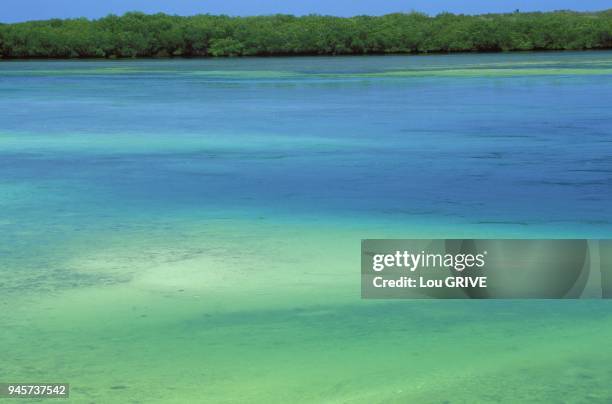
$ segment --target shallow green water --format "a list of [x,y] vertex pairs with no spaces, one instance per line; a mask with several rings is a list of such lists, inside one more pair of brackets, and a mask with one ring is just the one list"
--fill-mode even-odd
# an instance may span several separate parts
[[351,403],[612,402],[612,305],[605,301],[366,301],[360,299],[359,252],[361,238],[460,237],[610,237],[612,223],[612,52],[410,57],[276,58],[94,62],[1,62],[0,73],[0,382],[69,382],[74,403],[309,402]]

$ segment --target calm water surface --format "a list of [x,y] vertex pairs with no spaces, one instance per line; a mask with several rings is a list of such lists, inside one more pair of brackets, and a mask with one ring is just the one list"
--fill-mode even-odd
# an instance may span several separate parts
[[604,301],[497,302],[443,301],[372,302],[359,300],[359,241],[366,237],[612,237],[612,52],[479,55],[104,61],[29,61],[0,63],[0,382],[71,382],[71,401],[87,403],[140,402],[434,402],[611,402],[612,306]]

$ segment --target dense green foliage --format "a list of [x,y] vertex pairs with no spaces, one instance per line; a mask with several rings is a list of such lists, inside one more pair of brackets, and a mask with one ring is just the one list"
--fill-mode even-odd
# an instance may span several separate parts
[[12,24],[0,24],[0,58],[50,57],[57,58],[80,57],[210,56],[340,54],[409,53],[479,51],[546,50],[567,50],[612,48],[612,10],[595,13],[580,13],[574,12],[491,14],[476,16],[442,14],[432,17],[418,13],[385,15],[380,17],[362,16],[347,18],[313,15],[298,17],[287,15],[236,17],[205,15],[184,17],[161,14],[150,15],[134,12],[119,16],[111,15],[97,20],[77,19],[36,21]]

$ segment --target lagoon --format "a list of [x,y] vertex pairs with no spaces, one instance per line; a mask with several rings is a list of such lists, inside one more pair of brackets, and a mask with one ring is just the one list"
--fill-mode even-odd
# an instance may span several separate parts
[[72,402],[215,402],[543,402],[588,400],[603,403],[611,401],[612,307],[607,301],[368,301],[359,299],[360,239],[453,237],[610,238],[612,223],[612,51],[454,55],[85,61],[0,61],[0,341],[0,382],[69,382]]

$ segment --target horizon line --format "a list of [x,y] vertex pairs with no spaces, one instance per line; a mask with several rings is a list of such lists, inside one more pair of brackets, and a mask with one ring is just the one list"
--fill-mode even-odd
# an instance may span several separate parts
[[367,14],[339,15],[320,13],[306,13],[302,14],[284,13],[280,12],[276,13],[248,14],[250,15],[219,13],[198,13],[188,14],[170,13],[162,11],[156,12],[146,12],[138,10],[132,10],[121,13],[115,13],[111,12],[102,16],[94,17],[81,16],[77,17],[54,17],[39,19],[31,19],[8,21],[4,21],[0,20],[0,24],[16,24],[32,22],[56,20],[72,20],[85,19],[89,21],[93,21],[113,16],[121,17],[130,14],[140,14],[149,16],[154,15],[163,15],[186,18],[200,16],[221,16],[233,18],[242,18],[265,17],[282,15],[283,16],[290,16],[298,18],[310,16],[318,16],[348,19],[358,17],[381,17],[389,15],[402,14],[419,14],[434,18],[441,15],[451,14],[457,16],[475,16],[518,14],[545,14],[560,13],[595,14],[599,13],[612,12],[612,8],[589,10],[561,9],[544,11],[532,10],[524,11],[517,9],[513,11],[502,12],[462,13],[447,11],[443,11],[435,13],[429,13],[417,10],[392,12],[377,14]]

